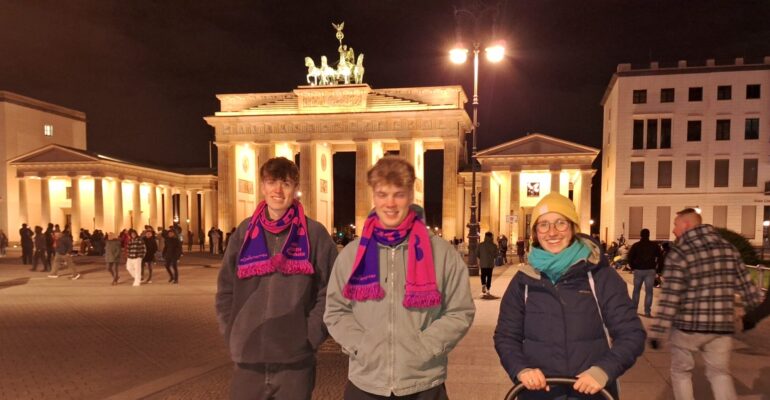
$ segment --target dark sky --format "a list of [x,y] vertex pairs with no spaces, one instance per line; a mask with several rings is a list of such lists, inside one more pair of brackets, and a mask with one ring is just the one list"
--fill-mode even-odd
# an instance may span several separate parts
[[[455,19],[453,5],[469,7],[472,3],[459,0],[245,1],[136,1],[114,0],[70,1],[0,1],[0,88],[86,112],[88,119],[88,147],[92,150],[132,160],[167,166],[207,166],[207,144],[214,132],[201,118],[217,110],[216,93],[263,92],[288,92],[304,81],[303,57],[335,56],[337,44],[331,23],[345,21],[345,42],[366,55],[366,83],[375,88],[463,84],[470,98],[472,67],[449,64],[446,52],[458,36],[469,42],[475,30],[469,18]],[[489,15],[479,21],[477,36],[486,41],[494,37],[508,41],[509,55],[503,64],[491,65],[482,61],[480,75],[479,148],[484,148],[536,131],[596,147],[600,146],[602,122],[599,101],[617,63],[675,62],[680,59],[702,62],[707,58],[730,59],[743,55],[749,63],[770,54],[770,1],[584,0],[513,0],[502,3],[495,22]]]

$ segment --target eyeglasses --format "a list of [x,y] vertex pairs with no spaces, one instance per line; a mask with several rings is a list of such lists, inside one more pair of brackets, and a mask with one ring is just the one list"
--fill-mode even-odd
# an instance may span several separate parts
[[544,234],[549,232],[552,226],[559,232],[563,232],[570,228],[570,222],[562,219],[559,219],[553,222],[545,221],[537,222],[535,226],[537,233]]

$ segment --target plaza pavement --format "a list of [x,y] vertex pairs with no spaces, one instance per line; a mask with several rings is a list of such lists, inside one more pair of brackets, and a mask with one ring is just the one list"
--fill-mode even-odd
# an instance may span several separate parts
[[[39,272],[30,272],[12,252],[0,262],[0,399],[219,399],[227,397],[231,366],[216,324],[213,303],[219,259],[205,254],[186,254],[180,262],[180,285],[169,285],[164,267],[156,267],[152,283],[134,289],[123,266],[121,270],[121,285],[113,287],[100,257],[75,257],[84,278],[72,282],[64,276],[54,280]],[[471,284],[477,308],[475,321],[467,336],[451,354],[447,385],[450,396],[455,400],[502,399],[511,385],[498,360],[492,341],[500,299],[480,299],[479,277],[471,277]],[[738,335],[732,361],[737,389],[741,399],[770,399],[770,322],[765,321],[750,333]],[[669,352],[648,350],[621,379],[622,397],[627,400],[672,399],[668,370]],[[340,399],[345,380],[347,359],[330,340],[319,353],[315,399]],[[492,292],[500,297],[516,271],[515,265],[495,269]],[[695,382],[697,399],[712,398],[699,360]],[[629,283],[631,275],[623,272],[624,279]],[[646,326],[652,321],[642,319]]]

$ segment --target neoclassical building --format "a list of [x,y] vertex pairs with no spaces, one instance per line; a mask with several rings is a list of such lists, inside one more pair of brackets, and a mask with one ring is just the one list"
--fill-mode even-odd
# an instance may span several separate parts
[[62,226],[70,224],[75,234],[82,228],[90,230],[100,229],[106,232],[118,232],[124,228],[169,225],[177,221],[184,231],[198,232],[201,227],[205,230],[215,225],[216,205],[216,176],[210,173],[199,174],[170,171],[120,160],[86,150],[86,116],[82,112],[12,93],[0,91],[0,138],[5,144],[3,148],[7,162],[0,165],[4,171],[0,176],[0,227],[9,234],[10,242],[19,241],[18,229],[22,223],[44,226],[50,222]]

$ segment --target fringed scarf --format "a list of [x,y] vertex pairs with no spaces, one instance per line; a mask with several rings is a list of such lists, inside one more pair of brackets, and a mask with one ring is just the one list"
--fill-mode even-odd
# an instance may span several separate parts
[[383,228],[375,212],[370,213],[365,223],[350,278],[344,288],[343,294],[346,298],[357,301],[378,300],[384,298],[385,293],[380,284],[380,277],[378,243],[389,246],[394,246],[401,242],[408,236],[408,255],[405,294],[402,304],[407,308],[429,308],[441,305],[441,297],[436,284],[436,278],[431,245],[427,229],[423,219],[411,208],[405,219],[397,228],[391,229]]
[[[267,218],[267,209],[265,200],[259,203],[251,219],[239,254],[237,270],[238,277],[242,279],[271,274],[277,270],[286,275],[301,274],[309,275],[315,273],[309,259],[309,240],[307,234],[307,223],[301,203],[295,200],[280,219],[272,221]],[[265,230],[273,234],[279,234],[288,228],[289,232],[280,251],[271,257],[267,248]]]

